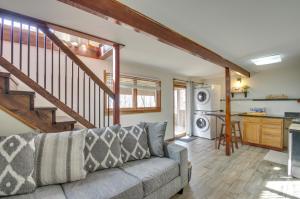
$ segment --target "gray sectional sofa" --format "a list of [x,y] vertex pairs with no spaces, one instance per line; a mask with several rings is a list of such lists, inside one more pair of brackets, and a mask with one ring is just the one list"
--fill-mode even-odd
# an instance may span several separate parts
[[149,199],[168,199],[177,193],[182,191],[184,187],[188,184],[188,158],[187,149],[179,145],[173,144],[165,144],[165,157],[153,157],[146,159],[132,161],[125,163],[119,168],[112,168],[101,170],[88,174],[86,178],[81,180],[59,185],[53,185],[43,186],[36,189],[35,192],[28,194],[5,197],[3,198],[12,199],[140,199],[144,198]]

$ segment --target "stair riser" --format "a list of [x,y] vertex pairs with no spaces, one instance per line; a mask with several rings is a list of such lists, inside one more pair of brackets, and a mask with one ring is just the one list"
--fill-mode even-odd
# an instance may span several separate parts
[[33,96],[25,95],[15,95],[4,94],[0,95],[0,98],[2,106],[3,106],[10,110],[18,110],[22,111],[27,110],[32,110],[34,106],[34,100]]
[[66,131],[70,131],[74,129],[74,124],[57,124],[59,123],[53,125],[59,130],[57,131],[55,132]]
[[9,78],[7,77],[1,77],[0,75],[0,93],[7,93],[9,90]]
[[49,110],[35,110],[36,115],[41,118],[41,119],[50,123],[50,124],[54,124],[55,122],[55,111]]

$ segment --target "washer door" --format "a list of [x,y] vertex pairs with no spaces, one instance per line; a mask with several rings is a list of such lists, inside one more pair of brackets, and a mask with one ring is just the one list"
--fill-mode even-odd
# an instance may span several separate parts
[[198,89],[196,92],[196,96],[195,96],[198,103],[201,104],[205,104],[209,101],[210,97],[208,90],[204,89]]
[[209,120],[204,116],[198,116],[195,122],[196,127],[198,130],[204,132],[202,131],[207,131],[209,129],[210,123],[209,125]]

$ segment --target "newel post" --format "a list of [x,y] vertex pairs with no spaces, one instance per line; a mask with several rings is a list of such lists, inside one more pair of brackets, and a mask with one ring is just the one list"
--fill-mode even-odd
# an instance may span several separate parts
[[225,149],[226,151],[226,155],[229,156],[231,155],[231,134],[232,133],[231,130],[231,83],[230,72],[229,68],[225,68],[225,85],[226,93],[226,114],[225,118],[226,132],[226,145]]
[[120,101],[119,103],[120,97],[120,46],[117,44],[116,43],[113,47],[113,81],[115,98],[114,99],[113,118],[113,123],[116,124],[120,124]]

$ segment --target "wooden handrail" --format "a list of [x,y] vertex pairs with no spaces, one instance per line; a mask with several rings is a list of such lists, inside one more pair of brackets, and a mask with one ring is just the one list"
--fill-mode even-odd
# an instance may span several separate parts
[[114,93],[107,87],[105,83],[100,80],[82,61],[65,45],[63,43],[55,34],[50,31],[48,26],[44,24],[38,24],[38,28],[44,32],[50,40],[52,40],[64,53],[71,59],[89,76],[90,76],[93,81],[100,86],[100,88],[104,90],[110,97],[114,99],[115,97]]

